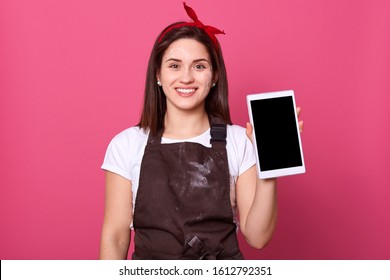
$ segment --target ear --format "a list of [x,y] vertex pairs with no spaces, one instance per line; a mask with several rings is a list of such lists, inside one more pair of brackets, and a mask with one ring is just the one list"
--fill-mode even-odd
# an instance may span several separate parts
[[218,73],[215,73],[213,76],[212,83],[215,84],[217,83],[218,79]]

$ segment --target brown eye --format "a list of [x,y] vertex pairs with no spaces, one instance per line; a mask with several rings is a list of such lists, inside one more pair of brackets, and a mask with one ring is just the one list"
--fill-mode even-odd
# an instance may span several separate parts
[[195,64],[195,69],[200,70],[206,69],[206,66],[201,64],[197,64],[196,66]]

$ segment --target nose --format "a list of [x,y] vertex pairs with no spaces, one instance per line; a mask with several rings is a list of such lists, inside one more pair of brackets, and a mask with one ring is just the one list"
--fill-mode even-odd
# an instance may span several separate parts
[[191,70],[192,69],[183,69],[182,77],[181,78],[181,82],[186,84],[191,83],[194,81],[193,74]]

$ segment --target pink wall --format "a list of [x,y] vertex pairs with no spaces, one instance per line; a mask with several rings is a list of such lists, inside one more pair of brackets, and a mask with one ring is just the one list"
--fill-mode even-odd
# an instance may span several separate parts
[[[104,204],[104,175],[100,167],[108,142],[116,133],[137,122],[140,110],[146,65],[153,40],[162,27],[176,20],[187,19],[179,0],[161,1],[136,1],[66,0],[61,1],[1,0],[0,8],[0,259],[97,259]],[[234,121],[242,125],[248,120],[244,96],[249,93],[288,89],[295,89],[298,104],[303,107],[302,119],[306,122],[302,138],[308,174],[280,179],[279,184],[280,218],[274,238],[267,248],[261,251],[251,249],[242,242],[247,258],[260,259],[390,259],[390,185],[388,181],[390,150],[390,114],[387,108],[390,104],[390,2],[386,0],[356,1],[339,0],[317,1],[310,0],[240,1],[192,1],[187,2],[196,9],[204,21],[225,30],[227,36],[220,36],[229,73],[231,110]]]

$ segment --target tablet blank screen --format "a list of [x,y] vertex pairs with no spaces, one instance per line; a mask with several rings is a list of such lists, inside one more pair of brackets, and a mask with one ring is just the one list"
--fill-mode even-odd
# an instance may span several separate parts
[[286,97],[280,97],[267,99],[251,100],[251,108],[253,116],[253,123],[255,127],[255,133],[260,162],[260,167],[262,171],[267,171],[277,169],[302,166],[302,160],[300,150],[298,134],[294,108],[293,98],[290,96]]

